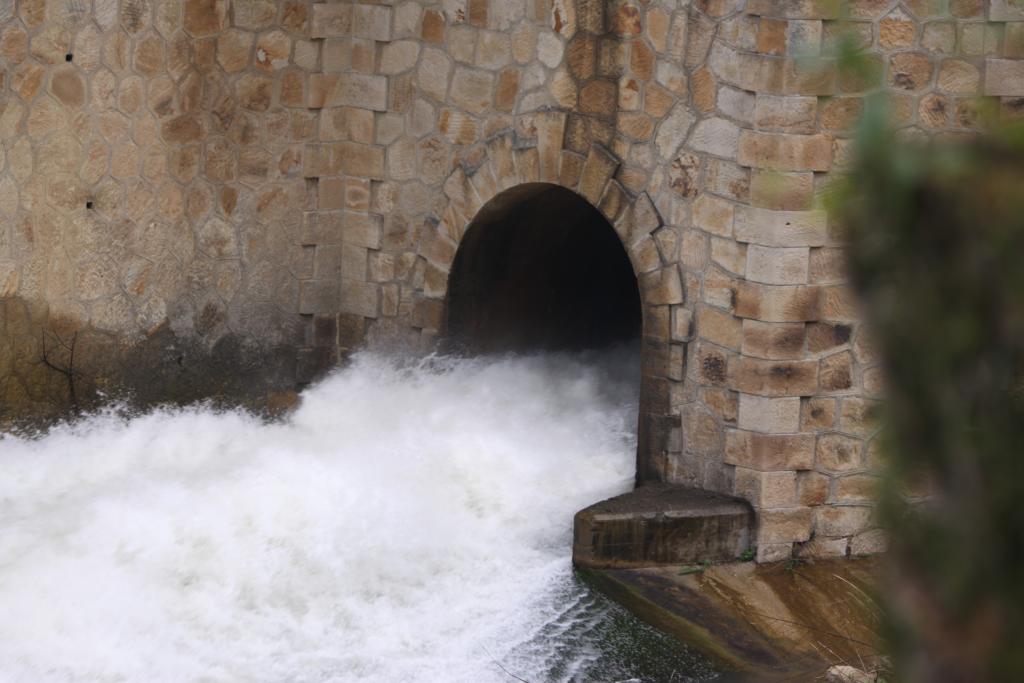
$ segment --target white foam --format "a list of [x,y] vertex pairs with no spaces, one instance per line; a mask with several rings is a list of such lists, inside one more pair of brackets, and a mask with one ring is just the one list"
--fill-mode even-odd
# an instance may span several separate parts
[[286,423],[266,424],[244,413],[195,409],[157,412],[126,421],[107,414],[60,427],[35,440],[0,437],[0,681],[510,681],[494,662],[539,676],[558,644],[538,644],[537,635],[561,616],[574,598],[569,557],[571,518],[576,509],[629,487],[634,469],[635,383],[562,355],[496,360],[435,359],[407,369],[382,357],[362,355],[348,368],[306,392],[299,410]]

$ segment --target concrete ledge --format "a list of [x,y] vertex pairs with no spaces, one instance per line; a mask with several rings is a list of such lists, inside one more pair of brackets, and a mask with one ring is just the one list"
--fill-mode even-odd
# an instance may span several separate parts
[[711,658],[726,670],[749,673],[720,679],[731,681],[824,681],[824,672],[832,664],[848,664],[872,670],[880,666],[879,607],[870,596],[875,594],[881,567],[876,557],[757,565],[752,562],[714,565],[697,572],[691,567],[667,566],[632,569],[585,569],[580,574],[591,584],[643,620]]
[[746,501],[701,490],[661,484],[651,484],[593,505],[577,513],[574,520],[573,562],[577,567],[586,568],[640,567],[699,562],[735,561],[750,545],[753,513]]

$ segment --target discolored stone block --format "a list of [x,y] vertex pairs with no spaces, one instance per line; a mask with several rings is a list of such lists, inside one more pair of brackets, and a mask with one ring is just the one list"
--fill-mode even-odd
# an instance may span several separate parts
[[791,322],[812,321],[818,319],[822,298],[821,289],[815,286],[784,286],[764,285],[746,282],[741,282],[736,293],[734,310],[738,317],[751,318],[768,322]]
[[863,442],[859,439],[836,433],[821,434],[818,438],[816,450],[816,461],[819,469],[831,472],[840,472],[860,469],[864,466],[861,454],[863,447]]
[[780,397],[785,396],[808,396],[814,394],[818,387],[818,361],[774,361],[740,356],[730,364],[730,387],[746,394]]
[[782,171],[827,171],[831,165],[831,137],[823,135],[789,135],[742,131],[739,140],[739,164]]
[[184,26],[186,31],[195,37],[203,37],[213,35],[228,27],[230,2],[226,0],[184,0]]

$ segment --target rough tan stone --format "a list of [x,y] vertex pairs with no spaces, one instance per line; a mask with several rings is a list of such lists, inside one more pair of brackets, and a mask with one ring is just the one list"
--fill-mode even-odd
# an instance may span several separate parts
[[934,66],[930,58],[922,53],[906,52],[892,55],[889,60],[889,84],[895,88],[910,91],[918,91],[929,85],[934,70]]
[[749,281],[771,284],[802,284],[807,282],[809,251],[806,247],[776,248],[751,244],[747,251],[746,276]]
[[821,364],[819,376],[820,382],[820,388],[822,392],[842,392],[851,390],[853,386],[853,361],[852,356],[848,351],[830,356],[821,360]]
[[616,86],[614,82],[605,80],[596,80],[587,84],[580,89],[579,105],[582,112],[598,115],[608,115],[613,111],[617,98]]
[[440,44],[444,42],[446,23],[444,13],[438,10],[430,9],[426,9],[423,14],[421,28],[421,38],[429,43]]
[[785,398],[772,398],[740,393],[738,425],[741,429],[767,433],[792,433],[798,430],[799,423],[800,401],[799,397]]
[[746,394],[776,397],[802,395],[806,396],[815,393],[818,383],[818,363],[814,361],[773,361],[739,356],[730,366],[730,387]]
[[463,67],[456,67],[451,86],[451,100],[458,105],[470,112],[480,114],[489,109],[492,103],[493,90],[495,78],[493,74],[486,71],[470,69]]
[[816,320],[819,316],[820,307],[823,297],[819,288],[814,286],[775,286],[743,282],[737,290],[735,300],[735,312],[739,317],[756,319],[768,322],[795,322]]
[[51,78],[50,90],[60,103],[67,107],[81,107],[85,101],[85,82],[75,68],[63,68],[54,72]]
[[987,59],[985,67],[984,95],[1012,96],[1024,96],[1024,61],[1003,59]]
[[[812,514],[812,509],[804,507],[793,507],[758,511],[758,530],[757,534],[758,546],[783,542],[802,542],[810,539],[814,520]],[[788,557],[790,553],[786,552],[784,557]]]
[[832,152],[831,137],[824,135],[790,135],[742,131],[739,140],[739,161],[741,165],[784,171],[826,171],[830,169]]
[[872,511],[870,507],[855,506],[827,507],[823,506],[814,509],[814,525],[816,533],[833,537],[850,536],[866,531],[873,526]]
[[862,451],[864,443],[859,439],[836,433],[827,433],[819,436],[816,449],[816,462],[819,469],[832,472],[839,472],[862,469],[863,465]]
[[254,57],[254,62],[257,67],[265,71],[276,71],[284,68],[288,64],[292,46],[292,39],[283,31],[273,31],[260,35],[256,42]]
[[749,501],[755,507],[762,508],[792,507],[797,505],[797,472],[760,472],[738,466],[735,473],[735,493]]
[[230,3],[226,0],[184,0],[184,27],[192,36],[201,37],[214,35],[227,27]]
[[804,323],[768,323],[749,319],[743,321],[741,350],[744,355],[774,360],[794,360],[802,357],[804,346]]
[[827,475],[812,471],[802,471],[797,473],[798,499],[798,504],[802,506],[816,506],[825,504],[828,499],[831,479]]
[[896,9],[879,22],[879,45],[886,50],[912,47],[916,39],[917,26],[911,17],[901,10]]
[[701,338],[723,347],[734,350],[739,350],[742,337],[742,321],[729,313],[713,307],[702,306],[697,311],[696,326],[696,332]]

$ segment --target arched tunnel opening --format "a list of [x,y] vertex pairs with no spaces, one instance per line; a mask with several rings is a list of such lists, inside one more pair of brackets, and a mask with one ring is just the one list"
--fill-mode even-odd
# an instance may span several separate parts
[[640,295],[632,265],[615,231],[602,214],[576,193],[553,184],[524,184],[500,194],[481,209],[462,239],[449,277],[446,313],[448,341],[461,350],[478,353],[600,349],[618,344],[639,344],[642,322]]

